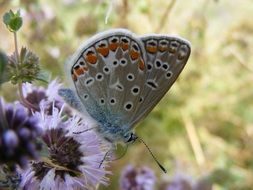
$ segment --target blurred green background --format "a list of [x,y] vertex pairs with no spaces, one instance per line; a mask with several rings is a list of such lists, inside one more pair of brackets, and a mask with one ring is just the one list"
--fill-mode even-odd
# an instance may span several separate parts
[[[58,0],[54,1],[46,0],[29,0],[11,1],[0,0],[0,16],[10,9],[21,9],[24,23],[19,35],[19,47],[26,46],[36,53],[40,58],[43,69],[52,73],[52,78],[58,77],[64,81],[64,62],[86,39],[98,32],[111,28],[125,27],[138,34],[154,33],[177,34],[189,40],[192,45],[192,53],[187,65],[179,78],[170,91],[147,117],[137,128],[137,134],[144,139],[153,152],[168,170],[168,174],[163,174],[147,151],[143,144],[136,143],[128,149],[127,154],[121,159],[112,163],[110,181],[110,185],[98,189],[119,189],[119,177],[123,167],[130,163],[137,166],[146,165],[154,170],[158,179],[157,186],[176,174],[188,175],[194,181],[204,178],[213,183],[213,189],[218,190],[222,189],[247,190],[253,188],[253,0],[234,1],[228,0],[114,0]],[[1,50],[10,53],[14,50],[13,36],[1,22],[0,28],[0,34]],[[15,99],[15,93],[10,93],[16,88],[9,84],[3,84],[1,91],[5,98],[10,101]],[[108,23],[104,22],[108,14]],[[108,11],[112,4],[112,11]]]

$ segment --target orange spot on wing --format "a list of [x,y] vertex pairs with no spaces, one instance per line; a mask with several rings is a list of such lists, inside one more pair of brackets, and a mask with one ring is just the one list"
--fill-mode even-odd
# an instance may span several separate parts
[[159,51],[163,52],[167,50],[167,47],[165,47],[159,46],[158,49]]
[[106,57],[109,53],[109,48],[105,47],[98,47],[97,50],[102,56]]
[[77,76],[74,74],[72,74],[72,79],[75,81],[77,81]]
[[132,60],[134,60],[138,59],[139,55],[140,54],[136,51],[132,50],[130,52],[130,56]]
[[109,49],[112,51],[114,51],[118,48],[119,44],[117,43],[113,43],[109,44]]
[[157,47],[153,46],[147,46],[147,48],[146,48],[149,53],[156,53],[157,51]]
[[87,54],[86,57],[87,62],[89,62],[91,64],[95,64],[97,62],[97,58],[95,54]]
[[141,59],[140,58],[139,64],[139,68],[140,70],[144,70],[145,68],[144,61]]
[[127,43],[121,43],[121,47],[124,51],[128,49],[129,48],[129,44]]
[[75,74],[78,76],[84,74],[87,70],[87,68],[85,67],[80,67],[77,69],[75,69]]

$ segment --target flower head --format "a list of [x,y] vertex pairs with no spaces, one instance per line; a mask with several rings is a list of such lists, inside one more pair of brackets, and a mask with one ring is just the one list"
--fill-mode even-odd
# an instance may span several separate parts
[[20,104],[5,104],[1,98],[0,100],[0,156],[1,154],[0,161],[1,164],[6,164],[13,167],[17,163],[22,167],[26,166],[27,162],[27,158],[31,158],[34,159],[38,157],[36,150],[40,147],[36,145],[35,139],[42,133],[38,125],[38,119],[34,116],[30,116],[25,108]]
[[45,114],[45,110],[42,106],[40,115],[41,126],[44,130],[44,134],[42,138],[48,149],[48,158],[41,161],[31,163],[29,168],[22,175],[21,187],[28,189],[93,189],[98,183],[106,184],[107,180],[105,176],[108,172],[104,170],[105,164],[100,168],[99,165],[105,153],[100,148],[99,141],[96,135],[93,131],[89,130],[86,132],[79,134],[74,134],[73,131],[81,131],[89,128],[82,119],[77,116],[74,116],[64,121],[61,116],[63,108],[59,109],[53,106],[52,115]]
[[[30,103],[37,107],[40,112],[41,105],[39,104],[43,103],[44,110],[46,113],[47,114],[52,114],[52,107],[53,105],[59,109],[63,106],[64,102],[64,101],[58,94],[58,89],[60,89],[62,85],[63,84],[59,83],[58,79],[54,79],[56,80],[51,81],[48,86],[47,88],[42,87],[38,87],[33,85],[29,83],[25,83],[23,86],[23,90],[24,96],[27,100]],[[70,109],[66,108],[64,110],[66,114],[71,115],[71,113]]]
[[123,170],[120,180],[120,184],[121,190],[127,190],[131,189],[138,190],[153,190],[154,188],[155,181],[156,179],[154,173],[151,169],[147,167],[135,168],[133,166],[129,165]]
[[23,47],[22,48],[20,54],[20,63],[17,63],[16,56],[15,54],[9,57],[9,63],[7,67],[8,67],[9,74],[11,77],[10,79],[13,84],[16,84],[20,82],[31,82],[37,78],[40,71],[39,63],[39,59],[37,55]]

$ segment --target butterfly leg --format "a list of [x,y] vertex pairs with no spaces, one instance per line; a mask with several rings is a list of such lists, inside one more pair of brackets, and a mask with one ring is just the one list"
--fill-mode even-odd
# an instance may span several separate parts
[[83,112],[85,109],[83,105],[79,99],[78,98],[74,91],[71,91],[73,90],[66,88],[62,88],[64,89],[59,89],[58,94],[72,107],[80,112]]
[[106,152],[103,158],[100,162],[99,167],[100,168],[104,162],[105,160],[106,162],[108,157],[110,161],[114,161],[110,158],[112,157],[113,153],[115,150],[116,149],[116,145],[115,144],[107,143],[109,144],[105,143],[107,147],[108,150]]

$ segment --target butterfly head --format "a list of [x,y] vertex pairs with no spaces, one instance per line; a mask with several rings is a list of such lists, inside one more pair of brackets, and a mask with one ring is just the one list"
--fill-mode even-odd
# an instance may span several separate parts
[[132,132],[130,132],[124,135],[124,142],[127,144],[131,144],[135,142],[138,138],[138,136]]

